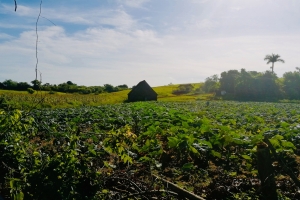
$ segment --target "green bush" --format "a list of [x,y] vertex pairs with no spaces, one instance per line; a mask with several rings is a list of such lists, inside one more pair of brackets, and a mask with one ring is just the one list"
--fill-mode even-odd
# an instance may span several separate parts
[[177,89],[172,92],[173,94],[177,95],[190,93],[193,89],[193,85],[191,84],[183,84],[179,85]]
[[29,94],[34,94],[35,92],[35,90],[31,88],[28,88],[27,91]]

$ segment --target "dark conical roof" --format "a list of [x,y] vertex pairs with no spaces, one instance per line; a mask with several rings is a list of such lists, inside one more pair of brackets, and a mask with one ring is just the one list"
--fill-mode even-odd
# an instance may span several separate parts
[[137,92],[143,90],[141,91],[145,90],[148,90],[148,92],[151,92],[156,94],[157,96],[156,92],[151,88],[151,86],[144,80],[140,82],[128,93],[129,96],[129,94]]
[[140,82],[134,87],[132,89],[128,94],[128,100],[131,101],[140,101],[153,100],[157,100],[157,94],[150,86],[145,80],[144,80]]

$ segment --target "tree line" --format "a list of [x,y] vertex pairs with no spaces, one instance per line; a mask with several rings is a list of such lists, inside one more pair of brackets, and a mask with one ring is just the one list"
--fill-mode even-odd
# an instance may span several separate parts
[[48,83],[42,84],[40,81],[36,80],[31,81],[31,84],[30,84],[26,82],[19,82],[9,79],[2,82],[0,82],[0,89],[9,90],[23,91],[27,91],[31,93],[34,93],[31,91],[37,90],[48,91],[52,93],[58,92],[69,93],[92,94],[90,93],[98,94],[107,92],[108,93],[115,92],[123,90],[128,89],[128,86],[126,84],[115,86],[114,86],[110,84],[105,84],[102,86],[86,86],[78,85],[72,82],[73,81],[68,81],[64,83],[58,84],[52,84]]
[[285,99],[296,100],[300,100],[300,68],[296,67],[296,70],[292,72],[287,72],[283,74],[283,77],[279,78],[274,72],[274,64],[277,62],[286,63],[278,54],[271,54],[265,56],[264,60],[266,60],[268,64],[272,64],[271,69],[264,72],[250,71],[246,71],[246,69],[236,70],[231,70],[222,72],[220,76],[216,75],[206,78],[205,82],[202,88],[203,91],[208,93],[215,92],[219,96],[223,95],[224,99],[249,100],[270,101],[274,100]]
[[270,71],[261,72],[253,71],[246,71],[246,69],[236,70],[231,70],[222,72],[220,76],[216,75],[206,78],[202,90],[209,93],[215,92],[217,95],[222,96],[226,99],[245,100],[272,101],[281,99],[300,100],[300,68],[296,68],[296,70],[292,72],[287,72],[283,74],[283,77],[279,78],[274,72]]

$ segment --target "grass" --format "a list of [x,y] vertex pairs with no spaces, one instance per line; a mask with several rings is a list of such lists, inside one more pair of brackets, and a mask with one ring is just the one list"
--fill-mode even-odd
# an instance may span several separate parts
[[[165,86],[153,87],[154,91],[158,94],[158,99],[161,99],[169,97],[175,97],[179,95],[175,95],[171,93],[178,88],[179,84],[175,84],[177,85],[169,85]],[[203,84],[201,83],[192,83],[192,84],[194,88],[194,90],[198,88]],[[185,95],[190,95],[194,92],[190,92],[192,93],[190,93]]]
[[179,86],[177,85],[169,85],[165,86],[153,87],[153,90],[158,94],[158,98],[162,98],[171,96],[175,96],[172,94],[172,90],[173,91]]
[[197,94],[196,89],[202,86],[204,84],[202,83],[192,83],[194,90],[191,92],[186,94],[178,95],[173,94],[173,91],[177,89],[179,86],[179,84],[173,85],[164,86],[156,87],[153,88],[154,90],[158,95],[158,101],[162,101],[166,102],[169,101],[176,102],[191,101],[204,100],[208,100],[212,98],[214,96],[211,94]]
[[[31,95],[33,94],[29,94],[27,91],[23,91],[7,90],[1,90],[0,88],[0,95],[3,94],[26,94]],[[49,91],[34,91],[36,92],[32,95],[38,94],[36,93],[41,94],[49,94]],[[57,95],[67,95],[67,93],[57,92],[54,93]]]
[[0,90],[0,94],[28,94],[28,92],[26,91],[21,91],[7,90]]
[[[102,93],[97,95],[93,94],[73,94],[57,92],[55,94],[51,94],[47,91],[38,91],[34,94],[30,94],[26,91],[22,91],[0,90],[0,96],[5,94],[7,101],[8,99],[9,104],[21,108],[32,107],[33,105],[38,104],[38,107],[56,108],[71,107],[86,106],[84,105],[92,106],[96,106],[106,104],[112,104],[121,103],[127,100],[127,95],[130,91],[130,89],[112,93]],[[193,83],[194,90],[187,94],[178,95],[174,95],[172,92],[177,89],[179,85],[173,85],[154,87],[154,91],[158,94],[158,101],[168,101],[177,102],[188,101],[209,100],[214,96],[211,94],[197,94],[196,89],[200,87],[202,83]],[[42,103],[37,103],[42,99]]]

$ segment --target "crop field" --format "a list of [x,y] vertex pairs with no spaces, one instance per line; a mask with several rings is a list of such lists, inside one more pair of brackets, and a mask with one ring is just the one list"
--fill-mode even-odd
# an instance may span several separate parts
[[230,199],[262,199],[264,187],[258,172],[258,147],[268,140],[275,151],[271,153],[272,168],[278,197],[282,199],[300,199],[299,182],[292,179],[291,174],[299,181],[300,175],[300,104],[211,101],[209,105],[204,101],[192,102],[145,102],[57,109],[37,109],[26,112],[4,109],[0,110],[0,194],[17,199],[156,199]]
[[[86,94],[66,93],[56,92],[52,94],[46,91],[37,91],[33,94],[29,94],[27,91],[0,90],[0,105],[1,103],[1,99],[5,99],[8,106],[13,108],[17,108],[22,110],[34,108],[68,108],[86,106],[97,106],[101,105],[110,104],[122,103],[127,100],[127,95],[131,90],[126,90],[115,92],[110,93],[90,94]],[[169,86],[162,86],[153,88],[158,95],[158,101],[176,102],[204,100],[210,99],[214,96],[211,94],[197,94],[193,91],[189,93],[181,95],[175,95],[171,93],[180,85],[171,85]],[[199,88],[201,85],[201,83],[192,84],[195,89]]]
[[122,91],[113,93],[105,93],[96,95],[94,94],[82,95],[84,94],[71,94],[61,93],[49,94],[48,92],[40,91],[35,94],[29,94],[25,92],[11,91],[0,92],[0,99],[5,98],[10,106],[15,107],[21,109],[26,109],[37,106],[39,108],[59,108],[87,106],[87,105],[92,106],[100,105],[105,104],[111,104],[120,103],[124,102],[127,98],[127,94],[129,90]]

